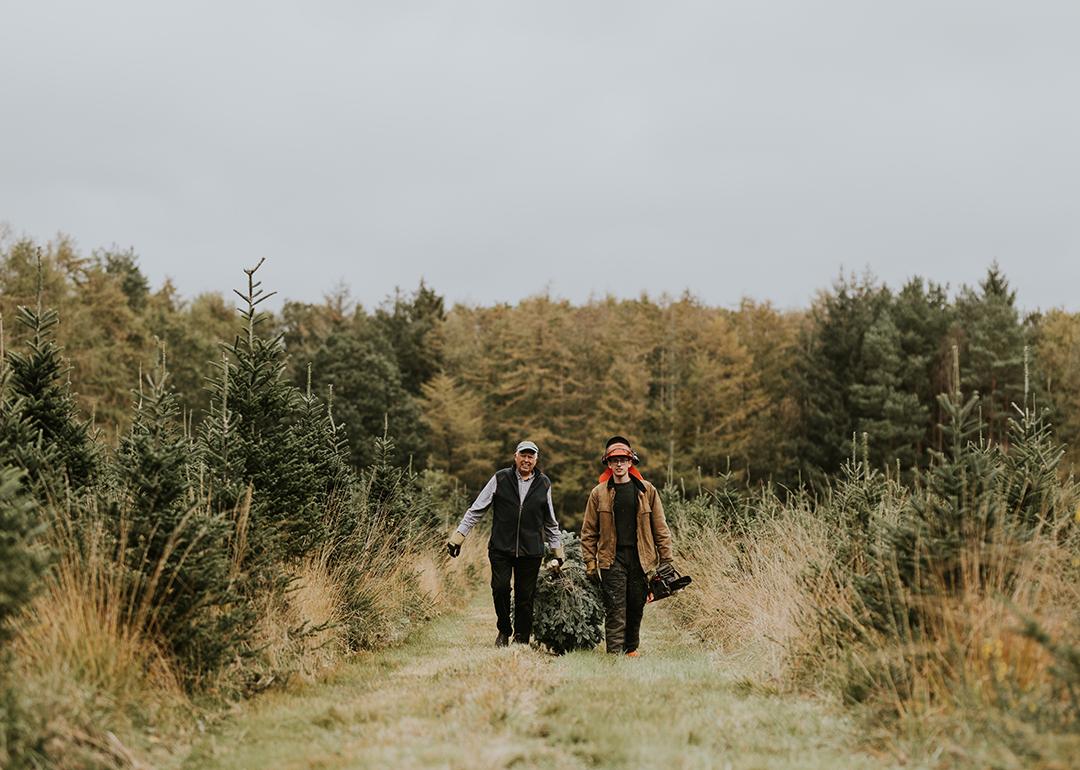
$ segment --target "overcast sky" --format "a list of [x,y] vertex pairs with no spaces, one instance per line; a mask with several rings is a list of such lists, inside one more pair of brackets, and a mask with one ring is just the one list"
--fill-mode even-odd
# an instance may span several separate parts
[[67,232],[84,249],[133,246],[154,286],[170,275],[184,296],[241,285],[242,269],[265,256],[264,283],[290,298],[317,301],[340,280],[369,308],[398,286],[412,290],[422,277],[451,302],[510,302],[544,291],[579,302],[591,296],[691,291],[710,304],[732,306],[745,296],[801,307],[843,270],[871,270],[895,287],[916,273],[954,286],[976,283],[996,258],[1028,308],[1080,305],[1080,2],[797,0],[602,2],[468,2],[156,2],[13,0],[0,8],[0,222],[38,240]]

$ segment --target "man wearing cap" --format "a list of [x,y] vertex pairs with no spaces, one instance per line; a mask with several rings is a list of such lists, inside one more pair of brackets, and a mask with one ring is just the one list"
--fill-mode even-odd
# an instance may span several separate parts
[[[497,620],[496,646],[506,646],[512,637],[515,642],[528,644],[531,634],[534,594],[545,543],[552,552],[557,568],[563,563],[564,555],[552,501],[550,479],[536,467],[539,452],[535,442],[525,440],[517,444],[513,466],[497,471],[484,487],[448,540],[447,547],[451,558],[459,555],[461,543],[489,506],[494,512],[488,551],[492,574],[491,585]],[[513,618],[511,618],[511,578],[513,578]]]
[[635,466],[639,461],[628,440],[621,436],[613,436],[607,443],[601,461],[605,469],[589,496],[581,531],[582,554],[587,574],[592,581],[600,583],[605,609],[605,639],[607,653],[638,656],[640,626],[648,594],[648,578],[662,564],[673,561],[671,536],[656,488],[643,478]]

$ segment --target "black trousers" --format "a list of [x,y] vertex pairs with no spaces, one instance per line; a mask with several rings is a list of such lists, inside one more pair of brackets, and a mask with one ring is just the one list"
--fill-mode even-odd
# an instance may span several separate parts
[[605,607],[605,639],[607,652],[616,654],[636,651],[639,645],[639,632],[647,597],[647,582],[635,547],[617,547],[614,562],[609,569],[601,570],[602,594]]
[[[489,558],[492,572],[491,585],[499,632],[513,637],[516,642],[527,644],[530,640],[533,614],[533,600],[542,557],[516,556],[489,549]],[[511,599],[511,578],[513,578],[513,603]],[[511,619],[511,608],[513,604],[513,619]]]

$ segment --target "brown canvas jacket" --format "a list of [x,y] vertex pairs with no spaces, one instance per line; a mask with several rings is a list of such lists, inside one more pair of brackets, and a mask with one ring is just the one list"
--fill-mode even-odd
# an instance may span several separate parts
[[[594,487],[589,496],[580,535],[583,557],[587,573],[592,573],[597,567],[608,570],[614,562],[616,543],[616,536],[613,507],[615,491],[613,482],[603,482]],[[638,490],[637,547],[642,568],[648,576],[658,567],[659,563],[673,560],[671,535],[665,519],[662,503],[654,485],[647,481],[631,477]]]

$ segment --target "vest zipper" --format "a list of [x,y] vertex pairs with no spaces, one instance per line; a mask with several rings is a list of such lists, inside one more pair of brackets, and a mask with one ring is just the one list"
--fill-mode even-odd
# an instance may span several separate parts
[[519,501],[519,514],[518,516],[517,527],[515,549],[515,557],[519,557],[520,535],[520,527],[523,508],[523,501]]

